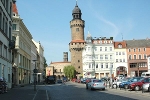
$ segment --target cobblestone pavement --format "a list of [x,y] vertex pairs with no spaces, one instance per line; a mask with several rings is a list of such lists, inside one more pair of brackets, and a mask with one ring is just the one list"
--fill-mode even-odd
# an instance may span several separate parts
[[46,89],[44,87],[46,86],[40,86],[40,85],[36,87],[37,91],[34,91],[34,86],[32,85],[28,85],[30,86],[20,87],[12,88],[12,89],[7,92],[9,93],[0,94],[0,100],[49,100]]
[[150,93],[143,93],[140,91],[135,92],[135,91],[122,90],[118,89],[114,89],[108,88],[104,91],[99,90],[95,90],[93,91],[85,89],[85,84],[76,83],[72,82],[67,82],[66,84],[62,84],[44,85],[38,85],[37,87],[37,91],[34,91],[34,86],[32,85],[23,87],[15,88],[12,89],[7,92],[9,93],[1,94],[0,95],[0,100],[150,100]]
[[132,92],[123,90],[117,89],[118,90],[114,89],[110,89],[110,88],[106,89],[106,91],[96,90],[95,91],[87,90],[85,88],[85,84],[76,83],[70,82],[69,82],[64,85],[57,84],[55,85],[47,85],[46,87],[48,91],[49,97],[50,95],[50,100],[150,100],[150,94],[148,93],[140,93],[142,92],[138,91],[139,92],[131,91]]

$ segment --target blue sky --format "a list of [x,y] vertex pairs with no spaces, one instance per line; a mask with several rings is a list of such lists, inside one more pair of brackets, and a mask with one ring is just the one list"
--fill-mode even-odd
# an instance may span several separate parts
[[[82,12],[82,18],[85,22],[85,30],[84,28],[85,34],[85,39],[89,30],[90,34],[94,37],[111,37],[113,36],[115,41],[121,41],[122,39],[122,35],[124,40],[137,39],[146,39],[148,36],[150,39],[150,0],[78,0],[77,3]],[[23,20],[24,23],[32,35],[34,40],[36,41],[40,41],[44,48],[44,55],[47,61],[48,66],[52,60],[53,63],[54,62],[58,62],[63,61],[63,52],[68,52],[69,60],[70,61],[69,43],[71,40],[71,35],[70,22],[72,19],[72,10],[74,9],[76,2],[76,0],[17,0],[16,4],[17,4],[18,11],[20,16]]]

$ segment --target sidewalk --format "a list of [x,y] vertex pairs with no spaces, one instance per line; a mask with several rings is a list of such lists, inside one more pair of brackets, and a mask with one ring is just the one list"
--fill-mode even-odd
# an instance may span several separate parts
[[34,86],[32,85],[26,85],[28,86],[21,87],[17,87],[13,88],[6,93],[2,94],[0,94],[0,100],[50,100],[48,98],[47,91],[42,89],[41,88],[40,90],[38,85],[35,87],[37,87],[37,91],[34,91]]

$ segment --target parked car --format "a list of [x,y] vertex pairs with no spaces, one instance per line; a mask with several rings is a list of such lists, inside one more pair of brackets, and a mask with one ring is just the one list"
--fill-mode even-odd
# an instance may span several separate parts
[[61,79],[59,79],[58,78],[57,83],[63,83]]
[[81,83],[86,83],[86,78],[81,78]]
[[142,85],[145,83],[149,83],[150,85],[150,77],[147,77],[143,78],[136,82],[133,82],[129,84],[129,88],[132,90],[138,91],[142,89]]
[[146,91],[150,92],[150,83],[144,83],[142,86],[143,91],[146,92]]
[[90,90],[96,89],[100,89],[105,90],[105,83],[101,80],[96,79],[92,79],[87,83],[86,84],[86,89],[92,89]]
[[119,84],[119,88],[129,89],[127,88],[129,88],[129,84],[132,82],[136,82],[143,78],[144,77],[132,77],[132,78],[125,82],[123,82]]
[[118,88],[120,83],[129,81],[131,78],[129,77],[127,78],[125,78],[117,80],[113,82],[113,88],[116,88],[116,85]]

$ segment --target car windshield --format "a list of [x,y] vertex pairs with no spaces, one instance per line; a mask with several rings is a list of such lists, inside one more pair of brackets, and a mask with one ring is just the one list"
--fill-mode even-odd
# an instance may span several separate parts
[[132,78],[124,78],[123,81],[128,81]]
[[145,78],[141,77],[143,78],[139,78],[138,82],[140,82]]

